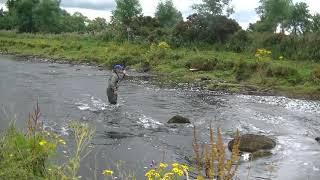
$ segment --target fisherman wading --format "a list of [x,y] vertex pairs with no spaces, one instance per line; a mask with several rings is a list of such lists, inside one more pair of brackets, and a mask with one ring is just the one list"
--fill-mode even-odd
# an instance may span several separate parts
[[107,95],[109,103],[114,105],[117,104],[118,89],[119,85],[117,84],[123,80],[126,75],[126,73],[124,67],[125,66],[119,65],[115,65],[113,68],[112,73],[113,71],[112,75],[109,80],[107,88]]

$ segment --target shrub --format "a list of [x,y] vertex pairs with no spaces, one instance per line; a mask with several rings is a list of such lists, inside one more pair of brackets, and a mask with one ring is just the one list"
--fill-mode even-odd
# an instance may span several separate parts
[[318,66],[315,68],[314,69],[312,72],[312,80],[317,83],[319,83],[320,81],[320,66]]
[[214,70],[216,66],[218,63],[218,59],[214,57],[209,58],[201,56],[192,56],[194,57],[190,57],[186,62],[185,66],[188,68],[196,69],[202,71],[209,71]]
[[243,30],[240,30],[234,34],[230,39],[227,45],[227,49],[238,53],[242,52],[246,49],[250,42],[250,40],[247,32]]
[[252,63],[249,63],[241,59],[235,63],[234,68],[235,77],[236,81],[243,81],[249,79],[254,72],[256,71],[257,65]]

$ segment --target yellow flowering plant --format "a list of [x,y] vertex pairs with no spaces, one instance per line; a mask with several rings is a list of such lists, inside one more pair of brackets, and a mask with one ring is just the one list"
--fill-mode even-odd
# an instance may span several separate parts
[[257,49],[255,55],[255,57],[259,60],[267,59],[271,59],[272,53],[272,52],[268,50],[261,48],[263,49]]
[[[149,171],[145,173],[145,178],[146,176],[148,180],[176,180],[182,177],[187,177],[188,180],[188,175],[189,167],[185,165],[177,163],[173,163],[170,167],[169,165],[164,163],[160,163],[159,165],[154,168],[150,169]],[[171,168],[168,168],[169,167]]]
[[170,49],[170,46],[167,42],[163,41],[158,44],[158,48],[163,49]]

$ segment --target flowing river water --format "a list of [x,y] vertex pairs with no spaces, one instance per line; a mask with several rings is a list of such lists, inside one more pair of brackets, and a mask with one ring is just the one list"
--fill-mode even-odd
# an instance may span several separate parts
[[160,88],[140,78],[141,74],[131,73],[133,79],[121,82],[119,93],[119,105],[111,106],[106,103],[106,84],[111,71],[100,71],[95,67],[76,65],[41,63],[18,61],[12,56],[0,56],[0,101],[2,106],[0,116],[0,129],[4,130],[14,117],[18,127],[24,127],[27,116],[38,99],[45,127],[51,129],[64,136],[67,140],[71,139],[67,124],[72,120],[80,120],[88,123],[96,128],[96,133],[93,143],[95,150],[83,160],[80,172],[82,179],[103,179],[101,173],[103,169],[115,169],[122,164],[121,169],[122,174],[134,173],[138,180],[145,179],[144,174],[152,161],[158,161],[189,163],[193,155],[192,145],[193,135],[193,125],[172,126],[165,123],[174,115],[181,115],[189,118],[197,127],[201,138],[208,139],[210,122],[215,127],[221,127],[226,143],[231,139],[231,135],[237,128],[243,133],[251,133],[267,135],[277,140],[277,146],[272,151],[273,155],[252,161],[242,161],[237,176],[240,179],[316,180],[320,179],[320,144],[313,139],[320,134],[320,102],[268,96],[232,95],[228,94],[195,90],[167,89]]

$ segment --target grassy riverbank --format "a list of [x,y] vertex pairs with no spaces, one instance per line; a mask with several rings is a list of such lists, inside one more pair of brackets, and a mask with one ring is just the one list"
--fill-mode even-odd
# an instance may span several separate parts
[[[103,37],[86,35],[67,34],[57,35],[47,35],[17,34],[13,32],[2,31],[0,34],[0,51],[25,56],[37,56],[55,59],[64,59],[76,63],[86,62],[100,64],[109,69],[114,63],[121,63],[139,70],[149,70],[153,73],[161,76],[162,82],[166,84],[175,85],[183,83],[196,84],[211,90],[219,90],[244,93],[251,91],[265,93],[281,94],[289,96],[294,96],[316,98],[320,97],[320,64],[314,63],[310,61],[292,61],[281,57],[272,60],[272,56],[263,50],[256,53],[241,54],[216,50],[217,48],[208,46],[202,47],[195,46],[187,48],[173,48],[164,42],[157,44],[120,42],[110,42],[102,41]],[[193,69],[196,71],[189,71]]]

